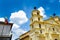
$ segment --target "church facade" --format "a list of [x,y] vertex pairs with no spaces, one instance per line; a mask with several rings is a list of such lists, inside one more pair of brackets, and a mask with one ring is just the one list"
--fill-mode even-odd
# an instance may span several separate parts
[[30,31],[27,32],[23,34],[18,38],[21,40],[60,40],[60,18],[57,16],[52,16],[48,19],[47,20],[43,20],[43,16],[40,15],[40,11],[35,8],[34,9],[32,12],[32,15],[30,19]]

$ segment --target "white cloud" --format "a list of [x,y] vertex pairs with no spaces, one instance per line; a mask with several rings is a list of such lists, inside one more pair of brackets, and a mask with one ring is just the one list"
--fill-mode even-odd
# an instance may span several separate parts
[[0,18],[0,21],[5,22],[5,20],[2,16],[2,18]]
[[21,10],[20,11],[12,13],[11,14],[10,18],[11,22],[15,23],[16,24],[22,24],[28,21],[28,17],[27,19],[25,12]]
[[38,10],[40,11],[40,15],[44,17],[42,18],[44,18],[48,17],[45,15],[45,11],[43,7],[39,7]]
[[[25,30],[18,28],[13,28],[12,30],[13,32],[11,33],[13,34],[12,37],[13,35],[12,40],[14,40],[20,36],[22,34],[26,32]],[[17,26],[16,25],[16,27],[17,27]],[[15,31],[13,31],[13,30],[14,30]]]
[[14,23],[12,29],[16,29],[20,27],[20,26]]
[[28,19],[25,12],[21,10],[20,11],[12,13],[11,14],[10,18],[10,22],[14,23],[12,29],[12,31],[13,35],[12,40],[14,40],[20,36],[22,34],[26,32],[26,31],[20,28],[22,24],[26,23],[28,20]]

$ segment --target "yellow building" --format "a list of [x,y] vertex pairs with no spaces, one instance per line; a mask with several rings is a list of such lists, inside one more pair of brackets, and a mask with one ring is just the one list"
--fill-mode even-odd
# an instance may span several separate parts
[[43,16],[40,15],[40,11],[36,9],[36,6],[32,12],[32,16],[30,20],[30,31],[28,31],[28,32],[21,35],[19,39],[22,40],[60,40],[60,18],[57,16],[50,17],[49,19],[45,20],[43,20]]

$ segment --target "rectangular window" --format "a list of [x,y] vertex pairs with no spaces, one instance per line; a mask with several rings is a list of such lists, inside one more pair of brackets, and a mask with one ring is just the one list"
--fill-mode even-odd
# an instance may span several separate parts
[[33,19],[32,20],[33,22]]
[[3,25],[0,25],[0,37],[2,35],[3,31]]
[[39,28],[41,28],[41,24],[39,24]]
[[10,30],[11,26],[9,25],[4,25],[2,36],[3,35],[9,36],[10,32]]
[[40,33],[42,33],[42,30],[40,30]]
[[38,21],[40,21],[40,18],[38,16]]
[[33,26],[32,24],[32,28],[33,30]]

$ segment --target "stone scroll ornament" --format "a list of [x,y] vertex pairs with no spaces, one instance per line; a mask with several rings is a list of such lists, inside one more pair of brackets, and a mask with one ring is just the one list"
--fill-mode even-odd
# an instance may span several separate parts
[[8,24],[8,21],[6,17],[5,20],[5,24]]

